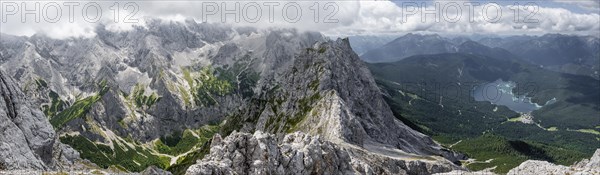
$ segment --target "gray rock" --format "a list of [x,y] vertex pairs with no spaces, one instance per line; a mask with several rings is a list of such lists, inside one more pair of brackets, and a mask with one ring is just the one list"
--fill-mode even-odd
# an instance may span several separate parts
[[437,173],[434,175],[495,175],[497,174],[492,172],[486,171],[479,171],[475,172],[460,170],[454,170],[454,171],[442,173]]
[[595,169],[598,171],[600,171],[600,149],[597,149],[593,155],[590,159],[585,159],[573,165],[575,167],[578,169]]
[[337,174],[351,170],[349,163],[350,159],[347,153],[343,152],[336,146],[328,142],[323,142],[319,138],[299,133],[294,133],[286,136],[280,146],[271,135],[258,131],[252,135],[245,133],[234,133],[222,140],[219,135],[214,136],[211,146],[210,154],[196,164],[190,167],[186,174],[285,174]]
[[16,83],[2,71],[0,71],[0,132],[0,162],[0,170],[16,170],[25,169],[42,170],[55,168],[59,165],[71,164],[75,160],[79,158],[79,154],[69,147],[58,142],[56,134],[53,129],[48,120],[38,108],[32,107],[31,103],[25,98],[22,92]]
[[142,175],[171,175],[173,174],[167,171],[165,171],[155,166],[150,166],[140,173]]
[[[506,174],[511,175],[537,175],[542,174],[565,175],[593,175],[600,174],[600,149],[597,149],[593,156],[589,159],[585,159],[570,166],[558,165],[546,161],[532,160],[528,160],[520,164],[519,166],[512,169]],[[497,173],[486,171],[478,171],[474,172],[462,170],[454,170],[454,171],[443,173],[438,173],[435,175],[493,175]]]
[[519,166],[510,170],[507,174],[511,175],[532,174],[559,174],[564,175],[569,174],[574,171],[569,170],[569,167],[561,165],[556,165],[552,163],[545,161],[531,160],[527,160],[519,165]]
[[54,144],[55,133],[47,119],[40,111],[35,108],[31,108],[28,103],[24,98],[19,88],[11,78],[7,77],[3,71],[0,75],[0,94],[3,98],[0,101],[0,127],[1,132],[0,139],[0,168],[9,170],[16,169],[45,169],[47,164],[50,164],[52,160],[52,148]]
[[340,145],[324,140],[318,136],[313,136],[298,132],[285,135],[282,141],[279,145],[273,135],[258,131],[253,134],[236,132],[223,139],[219,134],[213,137],[210,153],[187,170],[186,174],[427,174],[450,171],[458,168],[450,162],[441,163],[432,160],[428,161],[404,159],[375,153],[350,145]]
[[512,169],[506,174],[510,175],[533,174],[546,174],[569,175],[591,175],[600,174],[600,149],[597,149],[594,154],[590,159],[585,159],[571,166],[558,165],[548,162],[544,161],[532,160],[528,160],[520,164],[519,166]]

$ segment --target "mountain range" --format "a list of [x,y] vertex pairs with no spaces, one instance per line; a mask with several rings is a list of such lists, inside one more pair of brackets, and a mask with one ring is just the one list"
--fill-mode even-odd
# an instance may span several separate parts
[[[598,154],[585,161],[600,146],[598,113],[600,81],[588,71],[598,69],[590,65],[598,53],[598,38],[555,35],[471,39],[463,37],[448,39],[439,35],[410,34],[394,39],[390,37],[355,37],[332,39],[318,32],[298,31],[294,29],[263,29],[204,23],[188,20],[179,22],[148,18],[146,24],[127,31],[113,31],[102,25],[96,26],[93,37],[57,39],[43,34],[28,36],[0,35],[0,130],[5,131],[0,134],[0,173],[12,174],[53,172],[122,174],[127,173],[156,174],[431,174],[486,170],[501,173],[526,171],[529,164],[542,164],[546,167],[575,164],[577,171],[595,173]],[[509,106],[491,101],[477,100],[475,91],[484,85],[509,88],[502,92],[535,107],[529,112],[516,111]],[[514,48],[516,42],[527,43],[528,48]],[[561,49],[571,52],[558,54],[549,53]],[[543,160],[548,162],[532,162],[527,159]],[[576,171],[558,166],[561,171]],[[533,57],[542,51],[545,56]]]
[[[24,134],[39,125],[46,129],[48,134],[39,137],[49,141],[60,142],[67,149],[75,151],[70,167],[53,166],[48,155],[56,150],[49,146],[32,146],[26,158],[18,157],[22,153],[3,149],[2,170],[35,169],[45,171],[65,170],[117,172],[157,172],[163,169],[175,174],[200,174],[204,172],[221,172],[233,169],[248,173],[248,169],[276,174],[280,172],[301,174],[322,173],[337,174],[341,172],[403,174],[427,174],[464,169],[457,165],[464,156],[444,148],[428,136],[412,129],[396,118],[382,97],[379,89],[366,66],[352,50],[348,39],[331,40],[319,33],[301,32],[291,29],[260,29],[201,23],[190,20],[183,22],[172,22],[153,19],[146,26],[123,32],[113,32],[100,25],[95,30],[97,36],[89,38],[54,39],[42,34],[26,37],[1,34],[0,64],[3,79],[11,79],[8,90],[3,90],[4,104],[2,110],[18,118],[36,119],[25,126],[18,127]],[[292,163],[275,161],[276,165],[249,163],[267,159],[271,161],[277,157],[264,157],[259,151],[267,155],[277,156]],[[215,157],[218,148],[229,142],[237,143],[238,148],[227,147],[229,154]],[[27,106],[31,112],[12,114],[14,106]],[[2,140],[19,140],[19,135],[2,132]],[[32,162],[32,166],[16,163],[17,161]],[[12,95],[13,89],[20,89],[23,93]],[[312,150],[328,153],[321,157]],[[15,101],[14,96],[28,103]],[[332,170],[323,167],[340,166]],[[269,147],[257,146],[267,142]],[[36,163],[41,159],[48,163]]]
[[[492,49],[501,52],[509,52],[514,55],[505,55],[505,57],[518,58],[531,64],[539,66],[553,71],[572,74],[592,76],[597,79],[599,78],[600,52],[600,38],[593,36],[581,36],[557,34],[547,34],[540,36],[528,36],[488,37],[478,37],[474,38],[464,37],[443,37],[437,34],[431,34],[425,35],[409,33],[403,36],[399,37],[384,45],[367,51],[361,54],[361,59],[369,63],[392,62],[398,61],[411,56],[427,54],[452,53],[469,53],[469,50]],[[490,48],[473,47],[474,41]]]

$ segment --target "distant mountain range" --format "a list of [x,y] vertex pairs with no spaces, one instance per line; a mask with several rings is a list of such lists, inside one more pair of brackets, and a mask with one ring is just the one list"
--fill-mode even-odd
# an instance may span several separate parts
[[[361,55],[361,59],[369,63],[392,62],[401,60],[414,55],[448,53],[460,53],[479,52],[478,49],[492,49],[496,52],[509,52],[517,57],[510,55],[504,55],[513,58],[519,58],[530,63],[554,71],[572,74],[591,76],[599,80],[600,76],[600,38],[592,36],[577,36],[557,34],[548,34],[541,36],[513,36],[501,38],[499,37],[480,37],[472,39],[465,37],[446,38],[436,34],[428,35],[415,34],[409,33],[394,40],[378,48],[372,49]],[[484,45],[491,48],[482,48],[477,45]],[[476,45],[474,42],[481,43]]]
[[378,48],[393,40],[398,37],[395,35],[380,35],[382,36],[376,35],[362,35],[360,36],[350,36],[348,37],[352,48],[355,53],[359,55],[361,55],[370,50]]
[[367,62],[373,63],[384,62],[391,62],[398,61],[411,56],[425,54],[452,53],[457,52],[457,44],[451,42],[451,41],[436,34],[432,35],[426,35],[414,34],[410,33],[403,36],[399,37],[388,43],[378,48],[373,49],[368,51],[361,55],[361,59]]
[[547,34],[542,36],[517,36],[502,38],[481,38],[478,42],[491,47],[497,47],[505,49],[536,65],[542,66],[550,70],[567,73],[591,76],[598,79],[600,75],[600,38],[591,36],[575,36],[556,34]]

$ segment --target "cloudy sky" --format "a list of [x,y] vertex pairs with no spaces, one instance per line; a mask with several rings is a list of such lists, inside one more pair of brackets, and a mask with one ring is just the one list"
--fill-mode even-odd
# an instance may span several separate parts
[[292,27],[301,30],[313,30],[336,36],[394,34],[413,32],[448,34],[453,35],[470,34],[518,35],[523,34],[538,35],[548,33],[558,33],[584,35],[600,35],[600,1],[596,0],[500,1],[453,1],[448,0],[426,1],[360,1],[356,0],[338,1],[229,1],[223,2],[215,1],[72,1],[66,2],[38,1],[0,1],[2,18],[0,25],[0,32],[8,34],[29,36],[36,33],[43,33],[55,38],[76,37],[93,37],[95,27],[99,24],[104,24],[108,30],[119,31],[131,30],[133,26],[144,26],[147,19],[152,18],[182,22],[191,19],[198,22],[223,23],[234,25],[264,28],[275,27]]

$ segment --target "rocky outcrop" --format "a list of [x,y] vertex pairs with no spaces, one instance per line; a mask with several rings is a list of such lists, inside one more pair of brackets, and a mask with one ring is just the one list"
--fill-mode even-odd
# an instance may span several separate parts
[[337,174],[351,171],[350,160],[348,153],[331,143],[322,141],[318,136],[315,137],[299,133],[295,133],[288,135],[283,139],[283,143],[279,144],[272,135],[258,131],[253,134],[243,133],[233,133],[229,136],[223,139],[218,135],[214,136],[211,146],[210,154],[196,164],[192,166],[188,169],[186,174],[316,174]]
[[173,174],[169,172],[161,169],[155,166],[150,166],[140,173],[142,175],[171,175]]
[[590,159],[585,159],[571,166],[557,165],[549,162],[543,161],[533,160],[529,160],[522,163],[517,167],[512,169],[507,174],[509,175],[534,174],[561,174],[581,175],[596,174],[600,174],[600,149],[597,149],[594,154]]
[[531,160],[527,160],[519,165],[519,166],[515,168],[510,170],[508,174],[511,175],[532,174],[569,174],[574,172],[568,167],[562,165],[558,165],[545,161]]
[[[561,175],[593,175],[600,174],[600,149],[597,149],[594,154],[590,159],[585,159],[570,166],[558,165],[546,161],[532,160],[528,160],[520,164],[519,166],[512,169],[506,174],[511,175],[539,175],[544,174]],[[495,175],[496,173],[491,172],[487,170],[474,172],[462,170],[454,170],[454,171],[443,173],[438,173],[435,175]]]
[[489,171],[479,171],[475,172],[460,170],[456,170],[454,171],[442,173],[437,173],[433,175],[495,175],[497,174]]
[[0,71],[0,166],[0,170],[32,169],[39,170],[51,169],[69,165],[74,160],[79,158],[79,154],[68,146],[64,145],[57,141],[56,133],[54,131],[48,120],[40,110],[32,106],[23,94],[17,85],[10,77],[6,76],[4,72]]
[[576,169],[591,170],[596,170],[593,172],[600,173],[600,149],[597,149],[593,155],[590,159],[585,159],[579,162],[572,166],[575,167]]
[[210,153],[196,164],[191,166],[185,174],[427,174],[450,171],[458,168],[451,163],[441,164],[432,160],[430,161],[404,159],[387,155],[377,154],[352,145],[340,145],[325,141],[321,137],[308,135],[300,132],[291,133],[285,136],[280,144],[273,135],[258,131],[253,134],[235,132],[223,139],[219,134],[213,137]]

